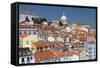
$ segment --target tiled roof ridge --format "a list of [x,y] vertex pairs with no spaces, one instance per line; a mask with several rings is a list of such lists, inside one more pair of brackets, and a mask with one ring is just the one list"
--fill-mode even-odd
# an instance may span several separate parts
[[58,57],[57,54],[50,49],[49,50],[57,57]]

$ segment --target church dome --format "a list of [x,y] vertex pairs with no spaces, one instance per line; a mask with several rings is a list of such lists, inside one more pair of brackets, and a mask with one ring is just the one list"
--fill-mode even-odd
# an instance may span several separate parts
[[61,19],[62,20],[66,20],[68,18],[66,16],[62,16]]
[[67,24],[67,18],[63,12],[63,16],[62,14],[61,19],[62,24]]
[[67,18],[64,13],[63,11],[63,14],[61,18],[61,20],[67,20]]

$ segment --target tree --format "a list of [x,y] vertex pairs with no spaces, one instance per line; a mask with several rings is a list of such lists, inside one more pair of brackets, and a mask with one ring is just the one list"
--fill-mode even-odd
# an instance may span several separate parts
[[26,17],[25,21],[26,21],[30,22],[27,16]]

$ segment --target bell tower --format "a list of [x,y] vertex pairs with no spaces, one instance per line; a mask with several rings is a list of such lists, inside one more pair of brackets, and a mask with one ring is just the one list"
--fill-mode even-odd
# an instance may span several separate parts
[[67,16],[66,18],[64,11],[62,14],[61,21],[63,25],[67,25]]

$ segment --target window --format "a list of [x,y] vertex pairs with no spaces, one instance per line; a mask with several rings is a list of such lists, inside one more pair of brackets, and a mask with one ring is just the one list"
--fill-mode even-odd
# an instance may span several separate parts
[[48,47],[49,46],[45,46],[46,50]]
[[93,52],[88,52],[91,53]]
[[26,31],[24,31],[24,34],[26,34]]
[[29,34],[31,34],[31,31],[29,31]]
[[26,43],[28,46],[29,42],[29,41],[27,41]]
[[36,49],[39,50],[39,48]]
[[32,57],[29,58],[32,60]]
[[40,51],[41,50],[44,48],[40,47]]
[[47,59],[49,58],[44,58]]
[[92,48],[89,48],[89,50],[92,50]]
[[22,58],[22,63],[24,63],[24,58]]
[[42,52],[42,50],[39,51]]
[[34,31],[34,35],[36,35],[36,31]]
[[92,57],[92,55],[89,55],[89,57]]
[[69,61],[71,61],[71,58],[69,58]]
[[21,34],[21,32],[18,33]]
[[86,53],[86,58],[88,56]]
[[29,57],[27,57],[27,62],[30,62]]
[[54,46],[54,45],[50,47],[52,48],[56,47]]
[[34,50],[34,48],[30,48],[33,50]]

